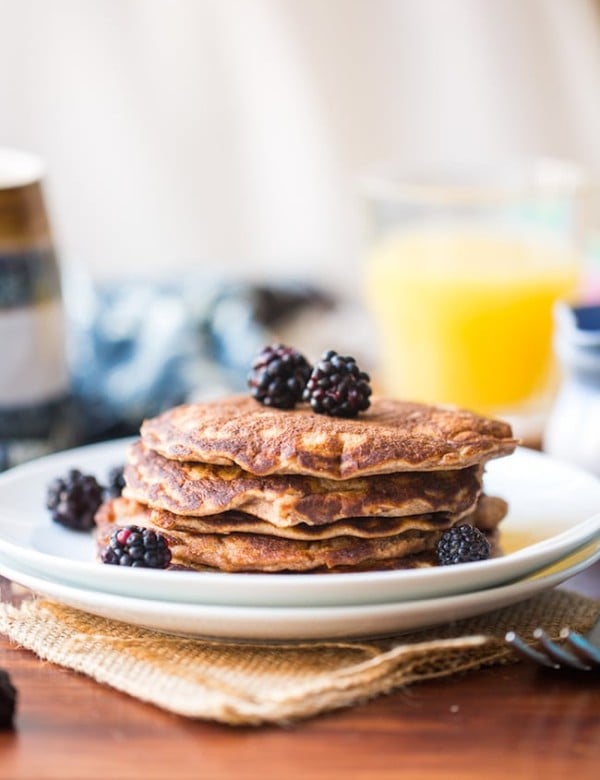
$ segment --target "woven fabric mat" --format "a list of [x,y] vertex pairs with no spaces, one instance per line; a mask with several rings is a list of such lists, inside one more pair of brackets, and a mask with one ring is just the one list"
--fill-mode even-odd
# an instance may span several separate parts
[[384,639],[268,644],[199,639],[169,635],[94,616],[44,599],[25,601],[18,607],[0,604],[0,631],[16,643],[35,652],[41,658],[82,673],[137,698],[183,716],[213,720],[229,724],[284,723],[353,704],[405,685],[517,659],[502,638],[510,628],[530,637],[534,628],[542,624],[554,639],[564,625],[585,633],[600,613],[600,603],[566,591],[554,590],[510,607],[435,628]]

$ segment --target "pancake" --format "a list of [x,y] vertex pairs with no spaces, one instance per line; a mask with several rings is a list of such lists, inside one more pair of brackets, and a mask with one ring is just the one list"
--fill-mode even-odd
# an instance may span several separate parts
[[[182,528],[164,512],[156,512],[132,500],[120,498],[106,501],[96,515],[98,548],[106,545],[114,527],[132,524],[156,529],[166,536],[172,555],[173,565],[190,569],[207,568],[229,571],[289,572],[377,567],[379,562],[394,560],[394,569],[398,567],[403,558],[433,551],[443,531],[462,520],[443,513],[422,516],[411,521],[403,517],[403,524],[395,529],[384,528],[384,535],[377,535],[377,524],[390,524],[389,519],[382,519],[369,526],[369,518],[356,518],[352,524],[344,520],[339,530],[349,531],[335,536],[329,535],[330,527],[320,528],[290,529],[297,535],[293,538],[280,535],[282,530],[264,523],[259,528],[269,533],[240,532],[240,527],[235,525],[235,516],[242,513],[226,513],[213,519],[212,528],[220,530],[208,532],[207,518],[198,518],[202,530]],[[301,535],[307,529],[309,534],[319,534],[318,538],[306,538]],[[362,533],[355,532],[362,522],[364,527]],[[183,518],[188,524],[191,518]],[[290,528],[283,532],[289,535]]]
[[489,496],[482,493],[469,519],[469,522],[485,533],[494,532],[508,512],[508,504],[503,498],[495,496]]
[[309,572],[319,568],[352,567],[371,564],[376,561],[401,557],[434,549],[442,532],[426,532],[411,530],[392,537],[366,539],[349,536],[344,536],[314,541],[291,540],[277,537],[254,534],[204,535],[194,535],[177,532],[169,545],[175,562],[190,568],[206,566],[228,572]]
[[173,408],[143,423],[140,436],[147,447],[169,459],[225,465],[237,465],[254,475],[301,474],[337,480],[403,471],[438,471],[463,468],[511,453],[516,445],[509,424],[480,416],[465,410],[374,398],[369,410],[355,418],[349,419],[316,415],[306,404],[293,410],[279,410],[263,406],[247,395],[234,397],[201,404],[187,404]]
[[295,474],[258,477],[248,473],[236,465],[226,466],[168,460],[137,441],[130,449],[125,475],[126,484],[124,495],[141,503],[181,515],[206,516],[238,509],[283,528],[301,523],[313,525],[328,524],[347,517],[396,517],[436,512],[463,513],[473,507],[481,491],[481,466],[438,472],[404,472],[343,480],[334,480]]
[[477,526],[480,530],[491,531],[495,529],[506,513],[507,505],[503,500],[495,497],[484,496],[480,498],[475,508],[469,512],[456,515],[444,512],[390,518],[360,517],[343,519],[330,524],[317,526],[304,524],[281,528],[242,512],[232,511],[206,517],[181,516],[164,510],[150,510],[147,520],[158,529],[167,531],[171,530],[186,531],[194,533],[248,533],[277,536],[282,538],[311,540],[350,535],[365,538],[392,536],[407,530],[443,530],[449,528],[459,519]]
[[304,524],[281,528],[246,513],[235,511],[230,511],[212,516],[199,517],[178,515],[169,511],[152,509],[131,499],[120,498],[115,500],[114,507],[111,511],[125,522],[154,527],[162,531],[183,531],[208,534],[248,533],[277,536],[283,538],[312,540],[348,535],[366,538],[392,536],[410,529],[435,530],[450,528],[458,519],[468,522],[485,531],[493,531],[507,513],[507,503],[499,497],[481,496],[473,510],[456,516],[445,512],[391,518],[359,517],[343,519],[326,525],[317,526]]
[[[434,549],[442,531],[411,529],[390,537],[363,538],[352,536],[345,536],[307,541],[260,534],[234,533],[225,534],[213,533],[209,534],[170,530],[164,534],[168,541],[174,565],[192,569],[207,567],[227,572],[308,572],[318,568],[351,567],[359,565],[369,565],[376,561],[401,557]],[[111,530],[117,525],[128,525],[134,517],[137,525],[154,528],[151,517],[138,506],[124,506],[119,499],[97,514],[97,522],[99,539],[102,545],[106,544]]]
[[363,538],[372,538],[393,536],[408,530],[428,530],[451,527],[457,516],[446,513],[435,513],[399,518],[380,518],[360,517],[341,520],[327,525],[315,526],[303,524],[281,528],[241,512],[232,511],[208,517],[185,517],[161,510],[151,510],[149,520],[152,525],[166,531],[174,530],[194,533],[215,534],[241,533],[266,535],[299,540],[314,540],[348,535]]

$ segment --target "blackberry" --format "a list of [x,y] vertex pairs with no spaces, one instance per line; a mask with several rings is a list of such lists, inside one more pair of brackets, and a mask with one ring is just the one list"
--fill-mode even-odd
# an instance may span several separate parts
[[437,545],[437,556],[439,565],[448,565],[485,560],[490,556],[490,545],[484,534],[476,527],[466,524],[462,524],[446,531],[441,537]]
[[342,356],[332,350],[323,353],[321,360],[313,368],[303,393],[303,400],[309,402],[314,412],[338,417],[353,417],[370,406],[371,387],[369,375],[359,369],[354,358],[349,356]]
[[106,488],[105,493],[108,498],[116,498],[121,496],[123,488],[125,487],[124,470],[124,465],[117,465],[110,469],[108,476],[108,484]]
[[0,668],[0,729],[12,729],[16,703],[17,693],[16,689],[13,685],[7,672]]
[[103,500],[103,488],[92,475],[86,475],[77,469],[71,469],[65,477],[56,478],[48,485],[46,504],[54,521],[73,530],[87,531],[92,529],[95,524],[94,516]]
[[311,371],[310,365],[302,354],[293,348],[278,344],[274,344],[263,349],[252,363],[252,369],[248,376],[248,385],[251,391],[251,395],[262,404],[282,409],[292,409],[301,400],[303,391]]
[[104,549],[101,555],[102,562],[107,564],[125,566],[146,568],[163,569],[167,567],[171,560],[171,555],[166,538],[162,535],[150,529],[139,527],[135,525],[131,525],[115,529],[110,538],[109,543]]

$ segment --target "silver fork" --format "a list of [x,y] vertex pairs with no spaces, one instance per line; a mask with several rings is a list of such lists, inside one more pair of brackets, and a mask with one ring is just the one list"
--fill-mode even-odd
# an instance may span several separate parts
[[588,634],[584,636],[567,628],[563,628],[560,632],[561,644],[551,640],[543,629],[537,628],[533,634],[539,646],[534,647],[526,643],[517,633],[510,631],[505,635],[505,639],[516,652],[524,658],[553,669],[568,668],[583,671],[600,671],[600,617]]

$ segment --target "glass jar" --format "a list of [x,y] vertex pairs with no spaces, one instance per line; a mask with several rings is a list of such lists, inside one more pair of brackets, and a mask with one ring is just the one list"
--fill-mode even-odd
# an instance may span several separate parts
[[574,307],[558,304],[555,311],[555,350],[564,372],[564,376],[546,424],[543,446],[545,451],[554,457],[574,463],[600,476],[600,305],[593,305]]

